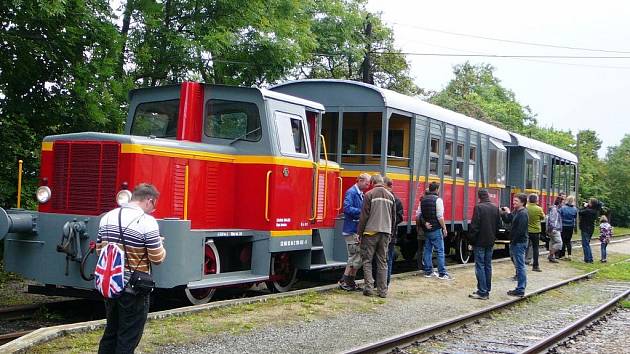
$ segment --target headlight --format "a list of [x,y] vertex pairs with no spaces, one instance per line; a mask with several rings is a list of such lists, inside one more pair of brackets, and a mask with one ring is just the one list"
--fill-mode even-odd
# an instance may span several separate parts
[[116,196],[116,199],[118,206],[121,206],[125,204],[129,203],[132,197],[132,193],[128,190],[122,190],[118,192]]
[[51,191],[49,187],[47,186],[41,186],[37,189],[36,193],[36,197],[39,203],[43,204],[50,200],[51,196]]

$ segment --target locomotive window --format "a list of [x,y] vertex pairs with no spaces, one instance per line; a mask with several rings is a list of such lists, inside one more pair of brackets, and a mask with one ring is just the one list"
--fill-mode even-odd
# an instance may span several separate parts
[[255,103],[221,100],[209,100],[206,104],[206,108],[207,116],[205,122],[204,131],[206,136],[214,138],[231,139],[237,139],[251,141],[258,141],[261,137],[261,126],[258,107]]
[[179,99],[165,101],[141,103],[136,108],[132,124],[131,135],[148,136],[154,136],[160,138],[176,138],[177,132],[177,125],[179,109]]
[[542,186],[545,190],[547,188],[548,178],[548,174],[549,166],[546,162],[543,166],[542,179]]
[[281,153],[287,155],[292,155],[303,156],[308,154],[305,137],[305,132],[302,119],[301,117],[280,112],[276,112],[275,114]]
[[488,164],[489,170],[488,175],[490,183],[496,184],[497,174],[498,156],[498,151],[495,149],[490,149],[489,152],[489,166]]

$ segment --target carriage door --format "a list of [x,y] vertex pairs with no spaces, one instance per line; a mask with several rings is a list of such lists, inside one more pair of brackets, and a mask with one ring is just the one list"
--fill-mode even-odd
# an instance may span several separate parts
[[273,210],[277,213],[276,218],[282,219],[281,223],[276,222],[276,226],[280,225],[292,229],[308,228],[313,217],[312,206],[314,201],[313,184],[309,183],[313,178],[313,171],[316,167],[313,156],[308,125],[305,118],[297,114],[275,111],[275,117],[279,146],[281,155],[286,158],[287,163],[282,166],[275,178],[277,189],[277,203]]

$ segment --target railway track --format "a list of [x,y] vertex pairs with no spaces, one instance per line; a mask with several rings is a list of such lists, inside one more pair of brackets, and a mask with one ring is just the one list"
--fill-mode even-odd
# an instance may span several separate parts
[[[569,284],[592,277],[595,271],[581,276],[561,282],[527,295],[523,298],[519,298],[430,326],[421,328],[350,350],[345,353],[408,353],[412,354],[423,353],[539,353],[567,340],[567,338],[616,308],[618,303],[630,295],[630,286],[626,284],[612,283],[605,285],[603,289],[598,289],[600,294],[606,294],[606,299],[596,303],[601,305],[592,310],[593,305],[587,310],[574,306],[559,306],[549,319],[538,310],[545,299],[545,294],[533,301],[527,301],[535,295],[543,294],[555,289],[560,289]],[[575,297],[580,296],[581,292],[575,292]],[[562,289],[564,295],[570,293]],[[575,315],[579,315],[579,319],[575,320]],[[542,317],[537,322],[535,317]],[[549,302],[558,300],[548,299]]]

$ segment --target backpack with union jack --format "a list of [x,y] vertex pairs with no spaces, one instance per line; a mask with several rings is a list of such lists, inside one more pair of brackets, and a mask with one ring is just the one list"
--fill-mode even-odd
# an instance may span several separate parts
[[113,243],[108,243],[101,251],[97,262],[94,274],[95,280],[95,287],[104,297],[110,299],[119,297],[123,292],[125,287],[124,272],[125,255],[123,251]]

